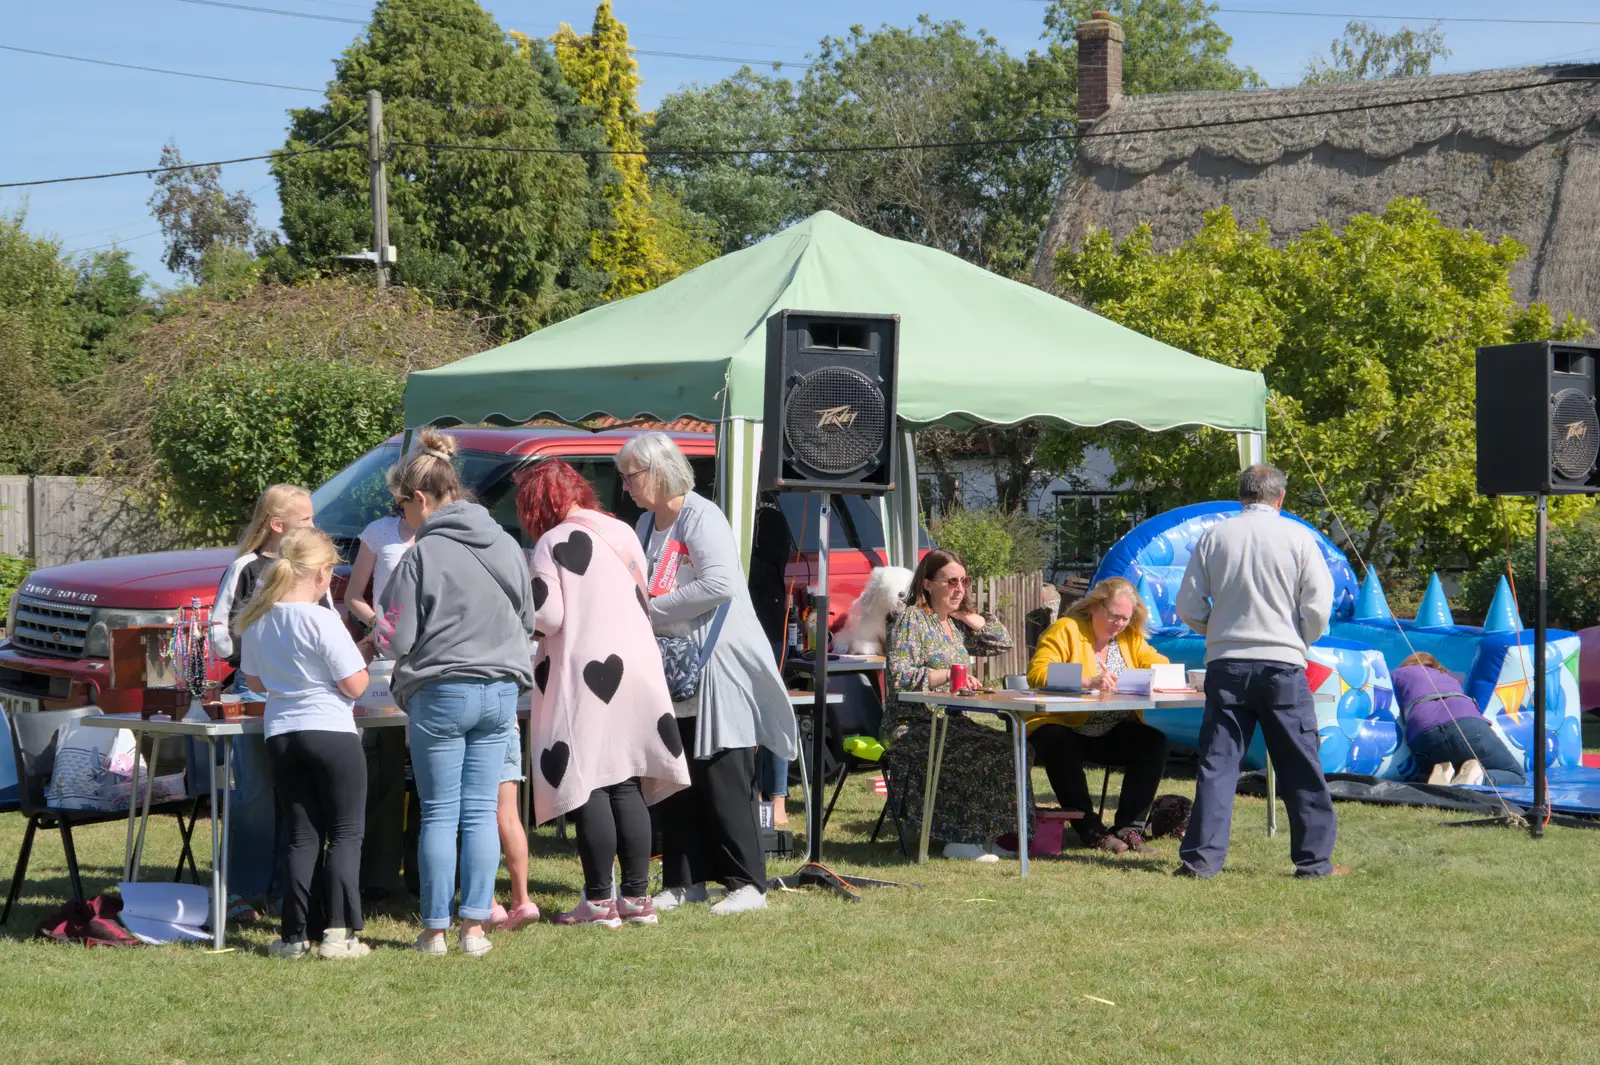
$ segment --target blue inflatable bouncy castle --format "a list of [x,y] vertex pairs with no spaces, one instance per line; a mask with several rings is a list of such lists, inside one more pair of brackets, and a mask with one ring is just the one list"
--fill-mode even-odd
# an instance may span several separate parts
[[[1375,571],[1359,584],[1345,554],[1310,525],[1334,579],[1334,609],[1328,633],[1310,649],[1306,676],[1317,700],[1323,770],[1405,780],[1414,770],[1395,706],[1390,673],[1412,650],[1429,652],[1463,680],[1464,688],[1530,773],[1536,749],[1542,747],[1547,766],[1580,766],[1582,753],[1578,678],[1579,640],[1575,633],[1551,629],[1547,646],[1547,734],[1541,746],[1532,736],[1532,634],[1524,632],[1504,579],[1483,628],[1455,625],[1436,574],[1413,621],[1393,618]],[[1160,652],[1191,668],[1203,668],[1205,642],[1176,616],[1175,601],[1192,548],[1207,527],[1240,512],[1237,502],[1211,502],[1182,507],[1146,520],[1121,539],[1108,553],[1092,579],[1123,577],[1135,585],[1150,614],[1148,638]],[[1199,716],[1192,711],[1147,712],[1146,721],[1165,732],[1176,745],[1193,748],[1198,744]],[[1266,759],[1259,732],[1245,760],[1248,768],[1262,768]]]

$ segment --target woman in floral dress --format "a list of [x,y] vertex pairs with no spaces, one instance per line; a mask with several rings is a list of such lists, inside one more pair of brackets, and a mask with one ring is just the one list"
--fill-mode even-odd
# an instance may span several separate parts
[[[951,666],[970,656],[996,655],[1013,647],[1010,636],[995,616],[974,612],[969,601],[971,582],[961,558],[952,552],[934,548],[920,562],[912,581],[912,603],[892,625],[887,656],[889,687],[883,732],[888,749],[886,760],[898,802],[902,803],[905,832],[919,835],[932,719],[929,706],[899,702],[898,691],[950,691]],[[1012,742],[1003,728],[954,712],[949,720],[930,837],[945,844],[945,857],[997,862],[996,837],[1016,830],[1015,766]]]

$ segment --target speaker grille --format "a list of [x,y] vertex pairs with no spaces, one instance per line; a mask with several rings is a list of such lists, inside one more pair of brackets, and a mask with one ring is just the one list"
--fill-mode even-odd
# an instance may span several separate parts
[[804,376],[791,392],[785,413],[786,438],[795,458],[813,469],[831,475],[849,474],[874,461],[883,443],[887,417],[885,399],[876,382],[863,373],[847,367],[835,366],[820,368]]
[[1566,388],[1552,396],[1550,422],[1552,468],[1558,475],[1571,480],[1587,480],[1600,454],[1600,419],[1597,415],[1595,401],[1579,389]]

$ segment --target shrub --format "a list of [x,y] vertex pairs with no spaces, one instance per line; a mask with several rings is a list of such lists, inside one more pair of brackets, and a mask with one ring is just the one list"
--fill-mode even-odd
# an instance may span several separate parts
[[36,566],[34,560],[8,554],[0,553],[0,606],[8,604],[20,585]]
[[212,539],[226,539],[248,520],[257,497],[268,485],[285,482],[314,488],[355,458],[401,428],[404,378],[395,372],[343,363],[304,360],[278,363],[235,361],[193,373],[163,396],[150,425],[152,448],[170,471],[172,500],[187,513],[198,533]]
[[[1547,552],[1548,619],[1551,626],[1576,630],[1600,622],[1600,511],[1591,509],[1571,525],[1550,529]],[[1490,556],[1469,573],[1463,584],[1463,598],[1468,609],[1480,616],[1488,610],[1500,577],[1507,571],[1504,553]],[[1532,626],[1536,572],[1535,545],[1531,539],[1515,544],[1510,555],[1523,622]]]
[[962,557],[970,574],[977,579],[1040,571],[1050,556],[1049,549],[1042,533],[1042,522],[1021,511],[1004,511],[991,508],[980,510],[954,510],[941,517],[932,527],[934,541],[940,546],[954,551]]

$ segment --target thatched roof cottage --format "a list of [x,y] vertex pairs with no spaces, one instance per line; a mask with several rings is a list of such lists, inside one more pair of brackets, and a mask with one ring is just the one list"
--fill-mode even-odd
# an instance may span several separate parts
[[1085,131],[1077,172],[1064,184],[1035,264],[1035,283],[1052,288],[1054,258],[1061,248],[1076,245],[1090,229],[1105,228],[1120,240],[1142,221],[1152,224],[1157,248],[1174,246],[1199,229],[1204,211],[1228,204],[1243,225],[1264,219],[1279,239],[1303,232],[1325,219],[1337,228],[1355,214],[1380,211],[1397,196],[1421,196],[1450,226],[1476,228],[1492,238],[1511,236],[1531,249],[1512,275],[1517,295],[1600,323],[1600,66],[1556,66],[1282,89],[1127,96],[1121,94],[1122,30],[1100,11],[1078,27],[1080,76],[1079,120]]

